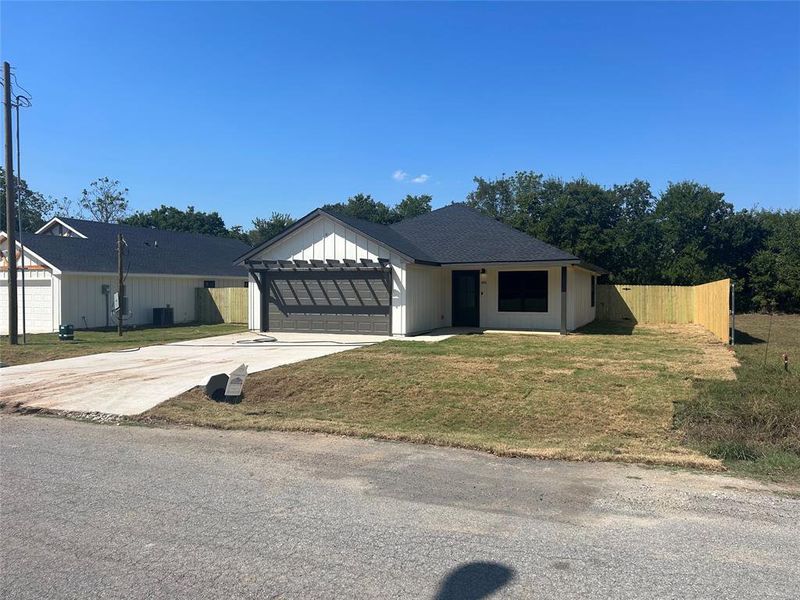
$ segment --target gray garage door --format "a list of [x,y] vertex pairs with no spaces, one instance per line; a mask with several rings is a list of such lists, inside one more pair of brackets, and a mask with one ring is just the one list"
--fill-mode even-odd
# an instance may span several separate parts
[[312,272],[287,275],[274,274],[270,276],[269,330],[273,331],[390,334],[391,282],[385,273],[364,273],[358,272],[320,273]]

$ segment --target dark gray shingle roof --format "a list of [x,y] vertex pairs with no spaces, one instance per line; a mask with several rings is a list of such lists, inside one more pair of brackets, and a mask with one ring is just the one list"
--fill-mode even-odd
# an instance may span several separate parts
[[515,229],[483,214],[463,204],[452,204],[425,214],[392,225],[388,228],[401,235],[439,263],[523,262],[578,260],[575,256]]
[[320,214],[326,214],[386,246],[399,252],[418,262],[437,264],[567,261],[578,262],[579,258],[489,217],[463,204],[453,204],[422,215],[388,226],[320,209],[313,211],[276,236],[249,251],[237,259],[242,261],[259,253]]
[[169,231],[115,224],[108,224],[77,219],[61,218],[61,220],[87,237],[64,237],[27,233],[23,237],[23,244],[62,271],[71,272],[94,272],[111,273],[116,272],[116,235],[122,233],[128,245],[128,252],[125,265],[129,273],[166,274],[230,277],[247,277],[247,269],[232,265],[235,259],[249,249],[248,245],[239,240],[192,233]]

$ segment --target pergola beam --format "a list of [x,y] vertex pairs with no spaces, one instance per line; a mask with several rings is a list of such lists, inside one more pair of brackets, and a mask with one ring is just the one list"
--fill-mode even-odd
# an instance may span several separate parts
[[[273,279],[301,281],[318,279],[337,280],[351,279],[354,275],[363,279],[382,279],[389,291],[391,301],[391,276],[392,268],[388,258],[378,258],[376,262],[371,259],[346,259],[342,262],[336,259],[286,260],[272,260],[246,259],[244,263],[257,285],[260,293],[260,330],[264,332],[269,330],[269,308],[271,292],[271,283]],[[348,307],[352,314],[392,314],[389,307]],[[335,306],[323,310],[319,307],[314,308],[317,312],[341,312],[342,307]],[[292,310],[304,308],[291,306]]]

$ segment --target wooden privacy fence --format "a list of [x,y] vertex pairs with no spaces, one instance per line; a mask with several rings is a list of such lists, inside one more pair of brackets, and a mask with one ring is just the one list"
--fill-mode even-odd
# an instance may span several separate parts
[[195,316],[197,321],[204,324],[231,323],[248,323],[248,287],[228,287],[226,288],[195,288]]
[[630,321],[637,323],[696,323],[705,327],[721,340],[728,343],[730,334],[730,278],[694,286],[630,285],[598,285],[596,315],[597,320]]

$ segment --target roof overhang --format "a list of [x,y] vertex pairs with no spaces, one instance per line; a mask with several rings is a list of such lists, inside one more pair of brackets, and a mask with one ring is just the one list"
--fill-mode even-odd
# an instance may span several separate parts
[[598,266],[588,262],[580,260],[575,266],[591,272],[595,274],[600,275],[610,274],[610,271]]
[[561,260],[549,260],[545,259],[539,260],[507,261],[482,261],[450,263],[441,263],[441,267],[460,268],[479,268],[489,266],[496,268],[519,268],[529,266],[543,267],[574,266],[599,275],[608,274],[607,270],[577,258]]
[[[60,269],[50,262],[32,250],[24,244],[24,239],[21,243],[19,239],[15,241],[15,245],[28,254],[49,268],[55,274],[61,273]],[[8,236],[5,231],[0,231],[0,241],[6,240]]]

